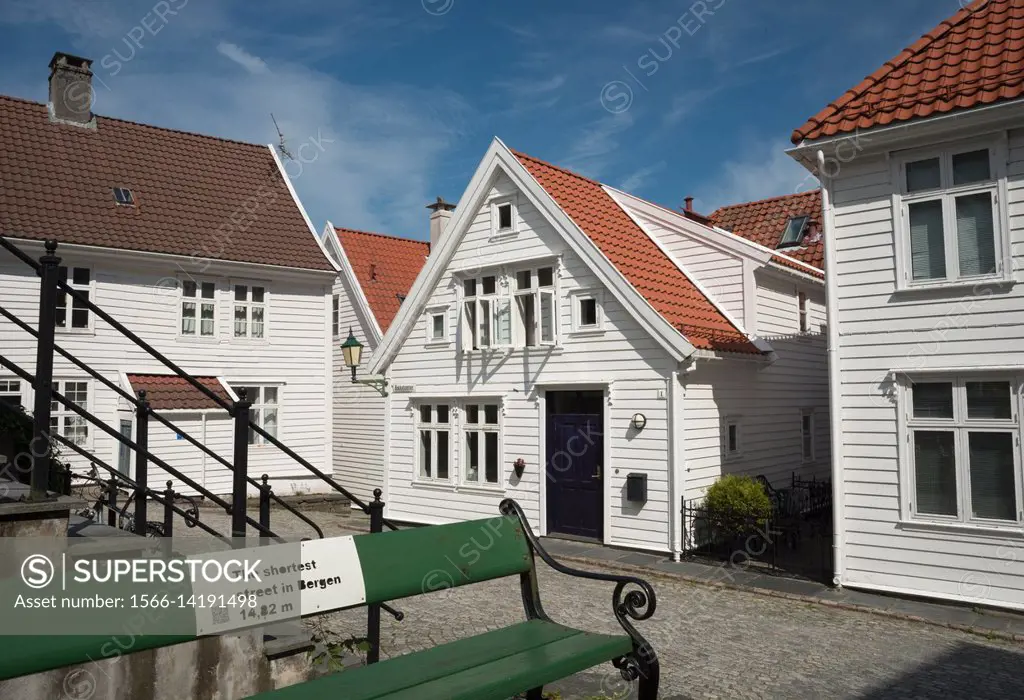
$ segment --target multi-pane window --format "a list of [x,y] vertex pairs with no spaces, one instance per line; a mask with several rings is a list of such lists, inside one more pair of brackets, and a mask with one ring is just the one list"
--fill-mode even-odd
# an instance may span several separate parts
[[798,292],[798,306],[799,328],[800,333],[808,333],[810,329],[808,311],[808,300],[807,295],[803,292]]
[[471,278],[463,280],[463,326],[466,339],[466,349],[480,349],[498,347],[506,347],[511,345],[511,325],[510,300],[506,297],[498,295],[497,278],[494,274],[475,278]]
[[910,283],[953,281],[996,275],[1002,272],[1001,242],[997,179],[991,149],[952,150],[904,162],[901,171],[903,250],[907,260],[903,278]]
[[815,460],[814,417],[813,411],[806,410],[801,413],[801,453],[803,462],[812,462]]
[[[55,325],[58,328],[88,329],[90,321],[90,312],[83,302],[76,298],[73,298],[62,290],[58,289],[57,294]],[[91,274],[89,268],[74,267],[70,268],[62,266],[58,270],[59,279],[84,297],[89,298],[91,285]]]
[[436,404],[422,404],[417,407],[417,458],[419,479],[448,481],[451,451],[450,434],[450,424],[451,412],[449,404],[440,403]]
[[500,461],[499,438],[499,406],[495,404],[465,404],[463,432],[465,453],[463,461],[464,475],[463,482],[471,484],[499,484]]
[[235,284],[234,289],[234,310],[233,314],[234,326],[234,337],[263,338],[265,331],[266,289],[262,286]]
[[[245,388],[247,400],[251,402],[250,415],[250,422],[256,424],[274,438],[278,438],[279,412],[279,386],[246,386],[244,387],[232,387],[237,392],[241,388]],[[250,427],[248,442],[252,445],[266,444],[267,440]]]
[[340,332],[339,323],[339,318],[340,298],[338,294],[334,294],[332,297],[332,315],[331,319],[332,325],[332,337],[338,337]]
[[1018,380],[1006,378],[978,378],[964,377],[925,379],[914,381],[908,390],[909,398],[907,410],[908,444],[913,485],[911,511],[917,516],[961,522],[1021,522],[1021,472]]
[[[60,435],[77,445],[84,446],[88,438],[88,424],[85,418],[81,416],[60,402],[55,397],[51,399],[51,412],[50,427],[51,433]],[[63,395],[66,399],[82,409],[88,409],[88,381],[53,381],[52,390]]]
[[21,393],[21,381],[18,379],[0,379],[0,402],[15,407],[23,405],[23,399]]
[[187,336],[213,337],[215,333],[216,303],[215,294],[216,290],[215,283],[206,281],[199,281],[188,279],[182,281],[181,290],[181,334]]
[[550,345],[555,343],[555,318],[556,310],[554,282],[554,272],[552,266],[518,271],[515,276],[516,287],[515,292],[517,345],[524,347],[533,347],[539,345]]

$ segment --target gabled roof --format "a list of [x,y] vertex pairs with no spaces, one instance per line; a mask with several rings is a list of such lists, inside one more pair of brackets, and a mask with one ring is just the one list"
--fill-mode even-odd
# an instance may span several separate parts
[[847,92],[792,133],[793,143],[926,117],[1018,98],[1024,95],[1024,0],[974,0]]
[[[325,271],[334,271],[270,148],[97,116],[95,129],[50,121],[47,105],[0,95],[0,234],[15,238],[36,239],[54,238],[63,243],[194,257],[199,260],[226,260]],[[130,188],[135,206],[117,205],[112,191],[115,187]]]
[[534,178],[635,289],[697,349],[760,354],[760,350],[730,321],[597,182],[522,153],[513,152]]
[[798,260],[823,271],[824,267],[824,245],[822,219],[821,190],[817,189],[811,191],[722,207],[712,213],[709,217],[714,225],[727,230],[771,250],[777,250],[788,221],[792,217],[806,215],[810,217],[802,246],[785,248],[779,251],[782,255],[773,256],[773,262],[807,272],[807,270],[794,265],[786,257]]
[[[176,375],[144,374],[126,374],[133,394],[137,395],[139,391],[146,391],[146,398],[153,410],[202,410],[223,408],[182,378]],[[218,378],[210,376],[196,376],[198,381],[230,405],[232,401]]]
[[386,332],[397,314],[403,299],[407,296],[430,251],[429,242],[343,228],[335,227],[338,238],[355,275],[357,281],[382,332]]

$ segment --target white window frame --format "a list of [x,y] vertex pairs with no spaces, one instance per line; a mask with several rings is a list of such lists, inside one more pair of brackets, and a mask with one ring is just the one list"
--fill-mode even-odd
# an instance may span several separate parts
[[[230,318],[230,331],[232,340],[247,340],[257,342],[266,341],[269,335],[270,307],[270,296],[269,284],[265,282],[249,280],[229,280]],[[246,307],[246,333],[242,335],[235,335],[235,313],[238,307]],[[263,331],[261,336],[252,335],[252,321],[254,309],[263,309]],[[263,303],[252,301],[252,290],[258,287],[263,289]],[[236,298],[236,287],[244,287],[246,291],[246,300],[240,302]],[[215,330],[216,328],[216,309],[215,311]]]
[[[502,399],[495,397],[476,397],[459,401],[459,420],[458,428],[459,444],[459,483],[463,486],[476,489],[486,489],[500,491],[504,491],[504,405]],[[490,482],[486,480],[486,442],[485,433],[497,434],[497,450],[496,481]],[[470,455],[467,436],[471,431],[480,434],[477,445],[478,455],[478,471],[476,480],[469,480],[469,465]],[[486,423],[486,406],[495,406],[497,421],[492,424]],[[468,417],[470,405],[478,407],[478,422],[470,424]]]
[[[92,266],[86,265],[67,264],[59,266],[68,270],[67,285],[77,291],[86,292],[90,301],[95,304],[95,270]],[[68,294],[64,294],[65,306],[65,325],[55,325],[55,332],[65,334],[89,334],[94,332],[94,314],[89,308],[85,309],[87,316],[87,326],[79,328],[72,327],[72,322],[74,306],[74,299]],[[74,269],[83,269],[89,273],[89,283],[84,285],[73,283]],[[58,296],[63,292],[58,288]]]
[[[0,395],[5,396],[18,396],[19,400],[19,404],[27,410],[32,408],[26,404],[28,397],[25,390],[27,385],[18,377],[14,376],[0,376]],[[12,384],[17,388],[13,389],[8,388]]]
[[[429,399],[414,403],[412,407],[414,423],[413,437],[414,445],[413,481],[426,484],[456,484],[454,454],[452,434],[456,432],[453,420],[456,405],[454,401],[442,399]],[[437,476],[438,432],[448,433],[447,456],[448,473],[444,479]],[[422,456],[422,448],[421,431],[429,431],[431,435],[430,445],[431,453],[431,474],[427,475],[423,473]],[[446,423],[439,422],[437,409],[438,405],[446,405],[448,409],[448,419]],[[421,409],[426,406],[430,407],[430,422],[423,422]]]
[[[461,352],[485,352],[491,350],[509,349],[515,345],[512,300],[507,292],[508,280],[502,272],[497,270],[489,270],[477,274],[457,277],[458,289],[461,348]],[[508,306],[509,322],[510,326],[508,343],[496,343],[496,311],[500,303]],[[488,344],[484,344],[479,340],[480,323],[485,305],[488,310]],[[493,277],[495,281],[494,293],[483,293],[483,279]],[[465,287],[468,280],[475,280],[475,294],[467,298]],[[474,304],[474,314],[472,328],[466,311],[467,304]]]
[[809,301],[806,292],[801,291],[797,291],[798,321],[798,329],[801,334],[806,334],[810,333]]
[[[1007,201],[1007,173],[1008,147],[1005,133],[1002,137],[955,142],[934,147],[890,154],[892,166],[891,176],[895,185],[893,200],[894,226],[897,270],[896,285],[898,290],[919,289],[972,285],[987,282],[1012,280],[1013,268],[1008,232],[1009,228]],[[996,261],[996,273],[986,275],[960,276],[956,223],[955,201],[957,197],[991,192],[993,199],[993,242]],[[909,206],[915,202],[942,201],[946,272],[945,279],[913,280],[911,245],[909,229]],[[990,180],[953,186],[952,156],[981,150],[989,150]],[[936,158],[940,160],[940,188],[910,193],[907,189],[906,168],[908,164]]]
[[[741,417],[732,415],[723,417],[722,422],[722,451],[725,461],[730,461],[741,458],[743,453]],[[729,445],[729,437],[730,427],[735,427],[736,439],[736,450],[730,452]]]
[[[509,277],[510,283],[513,287],[511,308],[513,325],[513,344],[517,348],[553,347],[559,345],[560,315],[559,273],[561,264],[557,259],[549,262],[540,262],[516,268]],[[518,310],[519,297],[533,297],[534,321],[533,333],[535,341],[533,345],[527,345],[527,332]],[[542,339],[541,296],[550,296],[552,313],[552,338]],[[552,282],[550,286],[540,287],[538,270],[551,268]],[[530,273],[530,288],[522,290],[518,290],[518,278],[520,273]]]
[[[901,517],[903,521],[934,525],[946,525],[965,530],[1006,530],[1024,533],[1024,468],[1022,464],[1021,436],[1024,432],[1024,412],[1021,405],[1024,400],[1024,375],[1004,372],[963,372],[917,373],[902,376],[899,385],[900,425],[901,483],[907,487],[901,489]],[[1016,521],[975,518],[972,514],[968,436],[969,432],[996,432],[1012,434],[1014,453],[1014,473],[1016,504]],[[914,435],[917,430],[953,432],[957,487],[957,515],[953,516],[918,512]],[[1011,388],[1011,419],[970,419],[967,415],[966,382],[1006,382]],[[915,417],[913,409],[913,383],[953,383],[953,419]]]
[[[424,316],[424,335],[426,345],[448,345],[451,341],[450,314],[450,307],[447,305],[428,308]],[[443,320],[443,331],[441,335],[435,335],[434,330],[434,322],[435,318],[440,316]]]
[[[804,464],[813,464],[816,460],[816,419],[814,409],[803,409],[800,413],[800,439],[801,461]],[[809,418],[809,436],[805,435],[804,428],[804,421]],[[805,447],[805,437],[809,437],[809,452]]]
[[[519,233],[518,207],[517,196],[513,194],[495,197],[489,200],[490,220],[490,238],[500,237],[514,236]],[[506,205],[510,207],[511,211],[511,226],[503,229],[499,227],[500,221],[499,208]]]
[[[250,420],[266,430],[264,419],[265,411],[271,408],[276,410],[277,422],[273,435],[278,441],[282,441],[282,430],[283,384],[277,383],[234,381],[228,384],[237,396],[239,389],[245,388],[247,392],[247,400],[251,402],[250,413]],[[249,446],[258,447],[270,444],[263,436],[250,429],[249,434]],[[267,403],[265,393],[267,389],[276,389],[276,403]],[[256,396],[252,393],[249,389],[257,389]]]
[[[51,432],[53,419],[57,421],[59,435],[66,437],[64,426],[64,418],[80,418],[84,421],[85,431],[85,439],[78,445],[91,451],[94,433],[93,426],[90,422],[61,403],[54,398],[51,402]],[[85,385],[86,399],[84,409],[93,414],[94,389],[92,379],[80,377],[56,377],[52,380],[57,392],[67,397],[67,383],[79,383]]]
[[[574,290],[569,293],[571,308],[571,333],[576,334],[599,334],[605,331],[603,293],[599,290],[587,290]],[[584,326],[581,322],[582,309],[581,305],[584,300],[594,300],[596,324]]]
[[340,294],[332,294],[331,326],[332,338],[336,338],[340,337]]
[[[188,277],[179,280],[178,291],[178,322],[177,335],[181,338],[207,340],[216,340],[219,336],[219,290],[217,281],[209,278],[196,278]],[[183,328],[184,312],[184,306],[188,299],[195,299],[195,333],[185,333]],[[213,335],[202,335],[202,306],[213,304]],[[202,302],[202,287],[204,283],[214,285],[214,298]],[[186,282],[196,284],[196,297],[186,297],[184,291]]]

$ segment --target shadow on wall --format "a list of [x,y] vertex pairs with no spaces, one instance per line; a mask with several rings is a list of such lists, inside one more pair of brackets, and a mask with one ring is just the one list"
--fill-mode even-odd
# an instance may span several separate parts
[[898,677],[891,682],[864,693],[859,697],[869,700],[903,700],[907,698],[919,698],[924,700],[952,698],[971,698],[975,700],[1000,700],[1024,697],[1024,649],[1017,647],[998,648],[964,641],[928,663]]

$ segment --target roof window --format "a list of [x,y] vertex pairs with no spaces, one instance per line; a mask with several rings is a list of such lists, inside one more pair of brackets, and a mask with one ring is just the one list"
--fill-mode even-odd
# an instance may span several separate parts
[[788,221],[778,247],[783,248],[799,246],[802,242],[808,227],[809,216],[805,215],[791,217]]
[[113,187],[113,194],[115,202],[119,205],[126,206],[134,206],[135,204],[133,193],[129,188],[121,187]]

